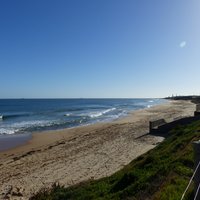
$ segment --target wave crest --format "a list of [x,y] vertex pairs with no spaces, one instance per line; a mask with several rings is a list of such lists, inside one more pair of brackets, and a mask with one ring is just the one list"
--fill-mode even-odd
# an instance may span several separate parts
[[99,116],[105,115],[105,114],[110,112],[116,110],[116,108],[110,108],[112,109],[108,109],[100,112],[92,113],[89,115],[89,117],[94,118],[101,117]]
[[4,120],[12,118],[25,117],[30,115],[28,114],[10,114],[6,115],[0,115],[0,119]]

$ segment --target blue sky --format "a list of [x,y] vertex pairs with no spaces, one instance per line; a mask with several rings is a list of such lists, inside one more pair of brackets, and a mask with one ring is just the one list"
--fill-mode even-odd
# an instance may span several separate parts
[[168,0],[164,1],[156,0],[56,0],[1,0],[0,5],[0,78],[1,82],[0,93],[0,98],[68,98],[129,97],[162,97],[174,94],[200,94],[200,0]]

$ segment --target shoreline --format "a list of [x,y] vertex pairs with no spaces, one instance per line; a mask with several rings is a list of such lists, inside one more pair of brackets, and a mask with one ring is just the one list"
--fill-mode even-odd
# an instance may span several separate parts
[[29,143],[29,142],[34,136],[34,134],[42,134],[51,133],[53,132],[54,134],[61,131],[67,131],[73,129],[91,126],[95,126],[99,124],[101,125],[104,124],[109,124],[115,122],[119,122],[127,118],[133,113],[137,111],[138,111],[151,108],[157,106],[159,106],[165,104],[170,103],[170,100],[165,100],[167,101],[160,103],[162,104],[155,105],[141,109],[129,111],[127,114],[118,118],[107,121],[105,121],[95,122],[90,124],[86,124],[78,126],[66,128],[56,129],[49,130],[35,131],[28,133],[11,134],[5,135],[0,135],[0,153],[3,152],[18,148],[21,146],[23,146]]
[[31,140],[32,136],[32,133],[28,134],[20,134],[10,135],[6,135],[0,136],[0,152],[2,152],[12,149],[16,148],[25,144],[30,140]]
[[181,117],[192,116],[195,109],[195,104],[187,101],[173,101],[171,102],[132,112],[127,116],[117,120],[107,123],[101,123],[69,129],[36,133],[32,134],[32,139],[23,145],[6,151],[0,152],[0,172],[2,189],[0,197],[6,187],[11,186],[14,188],[22,188],[24,199],[28,199],[28,197],[42,188],[51,186],[53,183],[58,182],[62,185],[69,186],[90,179],[98,179],[112,174],[122,168],[134,159],[153,148],[159,143],[162,142],[165,136],[154,136],[149,134],[145,135],[148,131],[149,120],[153,120],[164,117],[167,122],[173,121],[174,118]]

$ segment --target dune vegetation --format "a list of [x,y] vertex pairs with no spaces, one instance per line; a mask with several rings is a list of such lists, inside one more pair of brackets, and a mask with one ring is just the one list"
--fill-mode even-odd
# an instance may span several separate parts
[[[50,190],[44,189],[34,195],[31,199],[34,200],[62,200],[66,199],[75,200],[116,200],[121,199],[142,200],[146,199],[151,200],[175,200],[180,199],[193,173],[194,160],[192,142],[200,139],[200,121],[197,121],[180,127],[180,125],[169,131],[168,136],[161,144],[147,153],[139,157],[121,170],[109,177],[103,178],[99,180],[92,180],[67,188],[55,184]],[[191,199],[193,195],[193,187],[192,185],[186,195],[185,199]]]

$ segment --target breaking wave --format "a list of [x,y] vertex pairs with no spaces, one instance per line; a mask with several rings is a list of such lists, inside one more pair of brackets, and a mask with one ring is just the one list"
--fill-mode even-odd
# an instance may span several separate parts
[[116,110],[116,108],[112,108],[110,109],[109,109],[102,111],[90,113],[88,116],[92,118],[96,118],[106,114],[115,110]]

